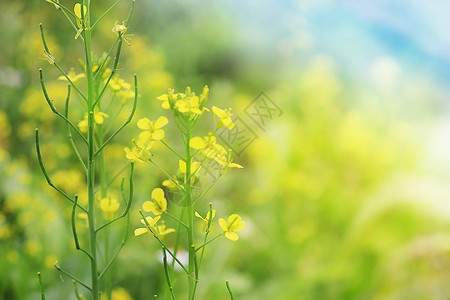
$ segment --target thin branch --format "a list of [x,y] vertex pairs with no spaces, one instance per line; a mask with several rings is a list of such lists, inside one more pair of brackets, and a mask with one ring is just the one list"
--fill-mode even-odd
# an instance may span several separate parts
[[[72,148],[76,155],[86,174],[87,174],[87,168],[75,144],[71,133],[70,126],[68,122],[66,122],[67,124],[67,130],[68,138],[72,147]],[[65,107],[65,113],[64,115],[67,120],[68,118],[69,105],[70,91],[70,85],[68,85],[68,90]]]
[[87,145],[87,140],[86,138],[79,130],[68,118],[57,111],[55,107],[52,103],[52,101],[49,96],[45,87],[42,68],[39,69],[41,87],[45,98],[47,102],[53,113],[54,113],[63,119],[66,123],[72,127],[83,140]]
[[127,119],[122,125],[122,126],[117,129],[97,150],[94,155],[94,159],[107,144],[127,125],[130,123],[133,117],[136,110],[138,97],[137,75],[134,75],[135,87],[135,97],[132,109]]
[[[129,189],[129,201],[128,199],[127,205],[125,209],[121,215],[107,222],[96,229],[95,232],[97,232],[109,225],[126,216],[128,213],[130,209],[132,203],[133,197],[133,186],[134,188],[133,180],[134,162],[130,162],[130,173],[129,182],[130,180]],[[123,190],[123,185],[122,188]]]
[[143,218],[145,224],[148,229],[158,241],[161,245],[172,257],[179,265],[185,272],[189,277],[189,273],[185,266],[181,263],[181,262],[168,248],[164,243],[151,229],[151,227],[147,220],[143,214],[141,210],[139,210],[139,212]]
[[78,200],[78,195],[75,195],[74,200],[74,204],[72,208],[71,221],[72,226],[72,230],[74,238],[76,249],[81,251],[84,253],[92,260],[93,258],[87,251],[80,247],[76,229],[75,218],[76,220],[75,213],[76,209]]
[[92,291],[90,287],[85,284],[77,278],[72,275],[66,271],[62,269],[59,265],[55,264],[55,268],[63,274],[69,277],[74,280],[81,285],[90,291]]
[[117,4],[121,2],[121,0],[117,0],[115,3],[102,14],[91,27],[91,30],[93,30],[98,23],[105,17],[108,12],[114,8]]
[[[48,184],[66,198],[73,203],[75,203],[75,201],[69,196],[64,192],[53,184],[44,166],[40,150],[39,137],[38,128],[36,128],[36,136],[35,140],[36,144],[36,150],[39,164],[42,171],[46,179]],[[86,213],[87,213],[87,209],[82,206],[78,204],[75,204]]]
[[40,272],[37,272],[38,279],[39,281],[41,296],[41,300],[45,300],[45,295],[44,286],[42,281],[41,274]]
[[170,275],[168,267],[167,257],[165,248],[163,247],[162,246],[163,258],[164,270],[167,283],[173,300],[175,300],[176,299],[174,294],[173,287],[171,282]]

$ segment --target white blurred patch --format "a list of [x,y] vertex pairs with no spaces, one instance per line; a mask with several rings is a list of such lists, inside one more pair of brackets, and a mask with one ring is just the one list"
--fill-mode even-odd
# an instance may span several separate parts
[[375,85],[381,89],[389,89],[395,86],[398,82],[402,72],[400,67],[397,61],[391,57],[385,56],[377,58],[371,65],[370,74],[372,79]]

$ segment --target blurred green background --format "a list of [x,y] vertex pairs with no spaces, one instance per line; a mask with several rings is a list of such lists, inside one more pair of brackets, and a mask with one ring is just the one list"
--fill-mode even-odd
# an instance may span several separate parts
[[[229,299],[223,281],[230,280],[236,299],[448,299],[450,295],[450,188],[450,126],[449,117],[450,41],[447,33],[450,17],[450,3],[443,0],[428,2],[421,0],[265,1],[136,0],[136,10],[128,30],[130,46],[124,46],[119,75],[130,83],[134,72],[139,75],[141,97],[135,121],[144,116],[153,119],[163,113],[156,98],[172,87],[179,91],[188,86],[199,92],[206,83],[210,88],[209,106],[232,107],[249,141],[233,158],[246,168],[234,171],[219,183],[203,206],[212,201],[221,216],[238,212],[248,224],[237,243],[224,239],[210,246],[200,276],[199,299]],[[89,278],[89,271],[82,267],[86,262],[74,249],[68,218],[71,207],[47,185],[39,169],[34,151],[34,128],[40,127],[44,159],[54,181],[71,194],[84,190],[84,179],[65,137],[61,121],[52,115],[40,91],[38,68],[44,68],[48,88],[57,107],[65,100],[66,84],[57,80],[59,73],[43,59],[38,23],[43,22],[50,47],[64,69],[78,68],[78,58],[82,57],[81,40],[74,40],[74,31],[53,5],[42,0],[0,1],[0,91],[0,299],[39,299],[39,290],[36,271],[42,272],[49,299],[74,299],[70,279],[61,280],[53,265],[57,260],[82,278]],[[153,239],[131,236],[140,219],[137,209],[164,177],[151,165],[139,164],[136,170],[136,201],[132,211],[129,241],[113,268],[113,284],[119,288],[115,299],[150,299],[166,287],[156,245]],[[94,37],[94,51],[98,55],[109,48],[115,37],[110,29],[126,17],[130,1],[124,0],[103,21]],[[138,132],[134,121],[107,153],[112,170],[127,163],[123,150]],[[92,1],[94,17],[111,5],[113,1]],[[177,162],[161,149],[160,159],[165,167],[176,166]],[[261,102],[260,92],[265,92],[265,103],[278,111],[269,111]],[[176,144],[176,132],[169,129],[167,136]],[[67,7],[73,7],[75,1],[61,0]],[[250,115],[256,108],[265,116]],[[204,124],[205,131],[213,124]]]

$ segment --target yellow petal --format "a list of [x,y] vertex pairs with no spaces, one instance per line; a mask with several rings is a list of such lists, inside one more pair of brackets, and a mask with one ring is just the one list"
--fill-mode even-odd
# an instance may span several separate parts
[[156,204],[150,201],[145,201],[142,206],[143,210],[147,212],[154,211],[156,207]]
[[137,236],[141,235],[147,232],[147,229],[145,228],[138,228],[134,230],[134,235]]
[[222,218],[219,219],[219,224],[221,227],[223,231],[228,231],[228,225],[226,221]]
[[164,130],[160,129],[157,129],[154,133],[153,131],[152,138],[154,140],[159,140],[157,141],[164,139],[165,135],[165,134]]
[[182,173],[186,174],[186,163],[184,161],[180,160],[179,161],[179,166]]
[[218,116],[220,118],[224,118],[222,117],[226,116],[226,112],[223,110],[215,106],[213,106],[212,109],[214,114]]
[[159,129],[160,128],[164,126],[168,123],[168,119],[166,117],[162,116],[158,118],[155,123],[155,128]]
[[230,163],[229,167],[232,168],[244,168],[244,167],[236,163]]
[[239,235],[237,233],[233,232],[225,232],[225,237],[233,241],[237,241],[239,239]]
[[[81,5],[80,3],[76,3],[74,7],[74,12],[76,16],[80,19],[82,19]],[[87,8],[84,4],[83,7],[83,12],[85,16],[87,12]]]
[[139,120],[138,120],[137,124],[138,128],[144,130],[148,130],[152,128],[152,124],[151,124],[152,122],[147,118],[143,118]]
[[164,199],[165,201],[164,192],[161,188],[156,188],[152,191],[151,196],[151,198],[157,201],[160,201]]
[[190,147],[194,148],[195,149],[202,149],[206,147],[206,143],[205,142],[202,138],[199,137],[195,137],[191,139],[189,143]]

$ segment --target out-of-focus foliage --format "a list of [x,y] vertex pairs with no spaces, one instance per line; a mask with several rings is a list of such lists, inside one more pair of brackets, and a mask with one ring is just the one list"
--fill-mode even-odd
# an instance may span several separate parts
[[[449,94],[433,70],[416,69],[414,60],[400,59],[405,44],[388,47],[372,37],[373,31],[355,32],[359,21],[344,21],[347,11],[337,10],[337,19],[314,20],[324,10],[324,0],[313,4],[298,2],[251,1],[242,5],[235,2],[207,4],[201,1],[136,1],[136,12],[129,29],[131,46],[124,45],[120,76],[130,83],[134,71],[140,75],[140,101],[135,121],[144,116],[155,118],[161,101],[154,99],[172,87],[192,86],[196,91],[206,84],[210,87],[210,103],[233,108],[233,113],[252,129],[257,137],[235,160],[246,167],[218,183],[212,199],[215,208],[227,214],[239,212],[248,223],[238,243],[223,241],[208,248],[200,280],[199,299],[229,299],[222,278],[230,280],[236,299],[447,299],[449,294],[450,255],[448,185],[450,161],[448,157],[448,104],[444,101]],[[48,187],[37,165],[33,138],[34,128],[39,126],[44,144],[42,152],[55,183],[72,194],[85,190],[84,177],[67,142],[61,121],[54,117],[41,94],[37,69],[43,66],[50,81],[48,88],[56,106],[63,107],[67,83],[57,80],[59,74],[43,59],[38,24],[44,22],[50,47],[65,69],[78,68],[78,58],[83,56],[70,27],[52,5],[42,0],[0,1],[2,45],[0,49],[0,256],[0,299],[38,299],[39,293],[36,271],[42,272],[49,300],[65,298],[73,286],[68,280],[61,282],[53,264],[61,260],[83,279],[89,277],[89,272],[78,267],[82,258],[76,255],[67,218],[71,207]],[[116,299],[145,299],[165,289],[157,243],[131,237],[113,269]],[[139,223],[138,209],[163,178],[153,167],[138,165],[136,169],[136,207],[132,208],[130,233]],[[263,89],[281,109],[283,114],[269,120],[263,130],[248,117],[246,109]],[[93,50],[99,55],[110,46],[115,36],[111,28],[125,17],[124,0],[100,25]],[[108,164],[126,165],[123,149],[138,132],[134,122],[105,154]],[[285,31],[260,23],[263,16],[290,29]],[[358,53],[351,52],[352,39],[361,39],[367,47],[358,46]],[[389,32],[389,25],[366,22],[366,26]],[[94,8],[103,9],[113,1],[93,1]],[[351,0],[347,7],[361,8]],[[266,2],[268,9],[256,8]],[[380,10],[387,8],[379,0]]]

